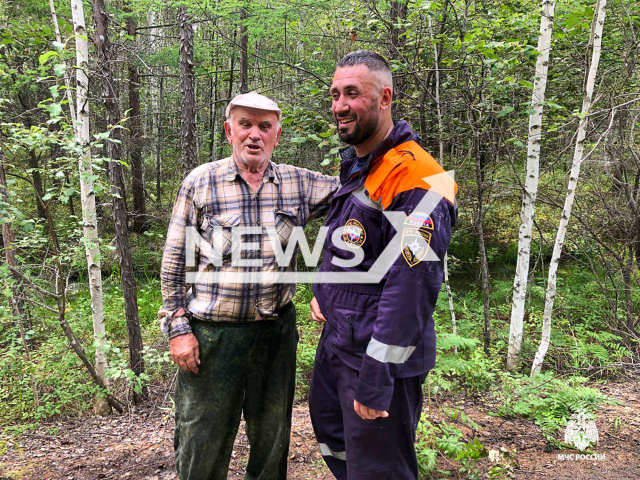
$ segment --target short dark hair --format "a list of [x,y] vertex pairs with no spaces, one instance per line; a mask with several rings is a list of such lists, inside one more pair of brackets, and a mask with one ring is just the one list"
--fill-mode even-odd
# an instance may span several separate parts
[[360,50],[348,53],[338,62],[336,68],[364,65],[368,67],[368,69],[374,72],[385,72],[390,74],[391,72],[390,66],[387,60],[379,54],[371,51],[363,50]]

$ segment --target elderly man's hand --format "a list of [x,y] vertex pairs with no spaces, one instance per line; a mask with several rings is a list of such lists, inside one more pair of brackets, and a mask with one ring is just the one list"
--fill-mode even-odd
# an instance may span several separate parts
[[326,320],[322,313],[320,309],[319,304],[315,297],[314,296],[310,303],[311,315],[312,320],[319,322],[325,322]]
[[389,417],[388,411],[382,411],[369,408],[361,404],[361,403],[354,399],[354,409],[357,414],[362,418],[366,420],[367,419],[372,420],[378,418],[385,418]]
[[184,371],[190,371],[196,374],[198,373],[198,365],[200,365],[199,352],[199,345],[194,333],[188,333],[174,337],[170,341],[170,354],[173,361]]

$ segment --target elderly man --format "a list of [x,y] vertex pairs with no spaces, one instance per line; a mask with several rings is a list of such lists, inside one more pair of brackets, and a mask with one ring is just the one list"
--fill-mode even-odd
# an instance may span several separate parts
[[[181,480],[203,480],[226,479],[234,442],[242,413],[246,421],[250,452],[245,479],[286,479],[287,461],[295,380],[295,358],[297,342],[296,315],[292,302],[295,285],[261,282],[262,275],[295,270],[295,254],[289,265],[278,265],[268,230],[274,232],[284,249],[293,228],[325,213],[340,179],[303,169],[271,162],[270,157],[279,140],[281,112],[276,103],[261,95],[250,93],[235,97],[226,109],[225,133],[234,151],[231,157],[197,167],[182,182],[174,205],[162,262],[163,331],[169,335],[171,357],[179,366],[175,395],[176,412],[174,441],[176,465]],[[191,246],[185,241],[188,229],[195,230],[216,252],[195,252],[195,266],[187,265]],[[185,276],[189,269],[198,275],[188,294]],[[234,232],[235,227],[246,227],[240,236]],[[241,240],[240,249],[232,240]]]
[[[456,216],[454,203],[455,183],[419,144],[419,140],[405,121],[392,122],[392,79],[388,61],[373,52],[359,51],[348,54],[338,63],[331,88],[332,108],[341,140],[351,146],[341,151],[341,188],[336,194],[327,217],[328,232],[321,271],[345,278],[347,274],[355,277],[352,283],[316,283],[311,307],[313,319],[326,322],[317,352],[310,393],[310,409],[314,429],[327,465],[337,479],[418,479],[418,466],[413,443],[422,405],[422,385],[435,360],[435,335],[432,315],[442,283],[443,262]],[[372,277],[370,269],[379,258],[386,259],[380,282],[367,281]],[[344,260],[352,258],[357,249],[363,260],[356,266],[344,267]],[[341,245],[336,245],[332,240],[337,229],[343,229]]]

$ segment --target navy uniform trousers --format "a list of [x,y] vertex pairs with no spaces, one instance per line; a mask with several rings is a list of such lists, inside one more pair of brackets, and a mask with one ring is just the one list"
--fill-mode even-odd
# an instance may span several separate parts
[[423,402],[422,385],[427,374],[408,378],[396,379],[388,418],[366,420],[359,417],[353,407],[358,376],[358,371],[347,366],[334,354],[328,351],[322,339],[317,351],[309,397],[310,411],[313,426],[324,460],[337,480],[401,480],[418,478],[418,467],[414,445],[415,437]]

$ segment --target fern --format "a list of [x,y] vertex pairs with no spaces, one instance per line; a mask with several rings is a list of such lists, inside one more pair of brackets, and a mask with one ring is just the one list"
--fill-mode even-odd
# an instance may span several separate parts
[[437,341],[436,348],[439,353],[454,349],[455,346],[460,350],[471,349],[477,346],[479,342],[477,339],[464,337],[447,332],[437,334]]
[[566,380],[555,378],[549,372],[531,377],[511,377],[507,375],[503,375],[503,388],[497,395],[503,403],[497,409],[498,416],[528,418],[538,425],[546,437],[553,441],[553,434],[566,424],[571,415],[581,409],[588,411],[593,413],[598,405],[604,402],[613,403],[597,389],[583,385],[589,380],[584,377],[572,377]]

